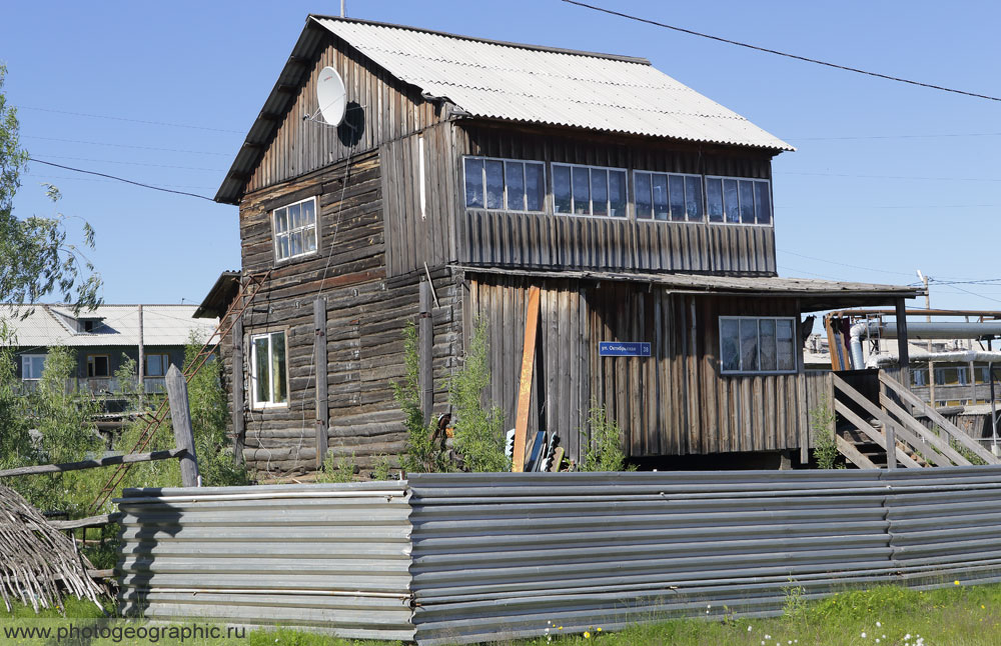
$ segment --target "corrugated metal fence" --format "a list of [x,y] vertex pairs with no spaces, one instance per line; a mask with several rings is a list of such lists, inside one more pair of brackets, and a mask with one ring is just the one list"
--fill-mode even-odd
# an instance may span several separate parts
[[[680,616],[716,617],[725,613],[779,614],[792,587],[807,599],[854,586],[888,582],[925,587],[1001,580],[1001,467],[957,467],[910,471],[762,471],[586,474],[418,474],[392,492],[389,484],[298,486],[166,491],[161,498],[131,490],[121,504],[127,513],[124,596],[131,600],[145,587],[147,615],[160,618],[194,616],[249,623],[269,620],[330,629],[344,635],[416,640],[421,644],[465,643],[541,634],[552,621],[568,632],[601,626],[605,631],[631,623]],[[261,498],[239,501],[240,507],[210,499],[234,491]]]

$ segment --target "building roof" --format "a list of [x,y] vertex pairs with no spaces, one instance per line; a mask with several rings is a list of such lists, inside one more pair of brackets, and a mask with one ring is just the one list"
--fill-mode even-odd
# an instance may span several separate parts
[[224,315],[239,292],[241,272],[233,270],[228,270],[222,272],[214,285],[193,314],[193,318],[219,318]]
[[287,113],[297,96],[286,89],[303,83],[308,73],[300,63],[311,58],[324,43],[323,33],[335,34],[397,78],[420,89],[425,96],[443,99],[456,107],[449,113],[466,117],[503,120],[708,143],[756,147],[775,151],[794,150],[790,145],[758,127],[745,118],[702,95],[653,67],[646,59],[486,40],[398,25],[311,15],[289,60],[215,199],[234,204],[243,188],[239,178],[258,163],[264,153],[261,142],[270,141],[280,124],[273,115]]
[[[76,317],[69,305],[36,305],[24,321],[20,317],[31,307],[3,304],[0,307],[0,318],[6,319],[16,333],[15,346],[22,348],[42,348],[56,346],[136,346],[139,341],[139,328],[138,305],[102,305],[91,311],[81,311]],[[187,344],[192,331],[205,341],[215,330],[214,321],[192,318],[196,305],[143,305],[143,341],[145,346],[179,346]],[[86,331],[87,321],[91,322],[91,331]]]
[[657,285],[675,293],[687,293],[713,295],[756,296],[765,296],[773,298],[798,298],[804,311],[818,311],[850,306],[852,302],[861,305],[890,304],[901,298],[914,298],[925,293],[920,288],[904,286],[779,277],[748,277],[693,274],[655,274],[596,271],[560,271],[526,270],[464,266],[464,270],[470,273],[490,273],[557,278],[570,278],[622,282],[637,282]]

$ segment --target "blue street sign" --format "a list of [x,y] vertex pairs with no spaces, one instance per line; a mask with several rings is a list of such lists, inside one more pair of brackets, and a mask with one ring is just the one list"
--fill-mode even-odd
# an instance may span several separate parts
[[651,356],[651,344],[646,342],[599,342],[599,356]]

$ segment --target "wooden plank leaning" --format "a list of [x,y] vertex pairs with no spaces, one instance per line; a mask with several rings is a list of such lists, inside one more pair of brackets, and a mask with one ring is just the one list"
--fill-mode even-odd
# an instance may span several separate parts
[[921,424],[895,402],[884,394],[880,392],[880,403],[901,422],[898,432],[903,439],[914,448],[922,453],[923,457],[937,466],[949,466],[953,464],[961,466],[967,466],[971,464],[968,460],[950,446],[948,442],[929,430]]
[[176,365],[172,365],[165,376],[165,382],[170,406],[171,418],[177,447],[185,450],[185,454],[180,459],[182,482],[183,487],[194,487],[199,486],[198,469],[195,450],[186,382],[184,375],[177,369]]
[[927,404],[911,392],[899,382],[880,371],[879,380],[893,391],[902,399],[919,411],[927,416],[961,445],[983,460],[988,464],[997,464],[1001,461],[976,441],[953,424],[932,407]]
[[839,435],[835,434],[835,438],[837,445],[838,451],[854,464],[862,469],[875,469],[879,467],[857,450],[856,447],[844,439]]
[[533,285],[529,291],[524,335],[523,356],[518,395],[512,465],[512,472],[522,472],[524,468],[527,432],[530,408],[536,346],[536,340],[539,316],[539,309],[541,289]]

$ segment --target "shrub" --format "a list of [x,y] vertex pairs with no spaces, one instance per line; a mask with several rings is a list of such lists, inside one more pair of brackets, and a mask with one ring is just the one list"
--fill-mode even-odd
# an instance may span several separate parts
[[621,448],[622,438],[622,432],[617,422],[609,418],[604,406],[597,406],[596,402],[592,402],[592,406],[589,411],[588,420],[589,435],[581,429],[581,438],[585,451],[582,462],[579,467],[581,471],[595,472],[602,471],[622,471],[625,466],[625,455]]
[[825,394],[819,398],[817,406],[809,410],[809,422],[814,444],[814,455],[817,460],[819,469],[845,468],[843,464],[838,461],[839,454],[835,437],[835,427],[836,417],[831,409],[829,399]]
[[468,471],[479,472],[506,471],[510,469],[510,462],[505,453],[504,415],[500,408],[491,404],[483,405],[483,395],[490,382],[486,322],[477,320],[462,368],[449,381],[449,398],[455,414],[454,431],[454,448],[462,458]]

